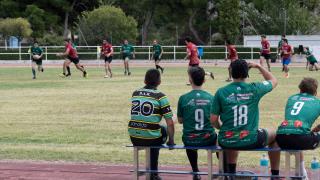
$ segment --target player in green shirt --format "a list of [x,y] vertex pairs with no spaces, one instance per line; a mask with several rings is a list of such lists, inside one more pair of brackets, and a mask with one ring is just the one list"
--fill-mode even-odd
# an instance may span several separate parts
[[124,43],[121,48],[121,52],[124,62],[124,69],[125,67],[124,73],[125,75],[129,75],[130,77],[131,73],[129,69],[129,60],[133,58],[135,58],[135,51],[133,46],[128,43],[128,39],[127,41],[125,38]]
[[[300,93],[293,95],[288,99],[285,110],[285,119],[278,128],[277,133],[276,139],[279,146],[284,149],[306,150],[310,149],[314,149],[319,146],[320,140],[320,122],[316,127],[311,130],[312,126],[319,117],[320,115],[320,100],[316,97],[317,93],[318,81],[312,78],[304,78],[300,83],[299,87]],[[300,156],[301,164],[300,171],[306,176],[306,171],[304,165],[303,155],[301,152]]]
[[[146,72],[145,78],[145,82],[146,86],[133,92],[131,100],[132,105],[131,110],[131,119],[128,125],[128,132],[132,143],[136,146],[158,146],[164,144],[167,140],[167,135],[169,138],[167,145],[174,145],[174,124],[172,118],[173,116],[167,96],[159,91],[157,88],[161,82],[160,72],[155,69],[151,69]],[[158,165],[159,149],[154,147],[150,152],[150,158],[151,170],[158,170]],[[159,124],[163,116],[165,120],[167,125],[167,129]],[[151,174],[151,179],[157,180],[161,178],[155,173]]]
[[[183,124],[183,133],[182,140],[185,146],[211,146],[216,145],[217,136],[211,124],[210,120],[210,116],[213,100],[213,96],[209,93],[201,89],[205,79],[205,72],[200,66],[188,68],[189,80],[193,90],[185,94],[180,97],[178,103],[178,110],[177,115],[179,123]],[[197,150],[186,149],[186,152],[193,171],[194,172],[199,172],[198,165],[198,155]],[[193,180],[201,179],[200,175],[194,175]]]
[[44,70],[42,65],[43,49],[38,46],[38,42],[34,42],[33,46],[31,48],[32,67],[33,80],[34,79],[36,79],[36,66],[38,66],[38,71],[41,72],[39,71],[43,72]]
[[[266,146],[275,147],[275,132],[264,129],[259,129],[259,102],[262,97],[276,87],[277,83],[277,79],[273,75],[260,65],[255,63],[251,63],[249,64],[244,60],[239,59],[231,63],[232,74],[233,82],[224,87],[220,88],[216,93],[214,99],[211,119],[216,128],[220,128],[218,138],[218,142],[221,147],[229,150],[226,151],[228,168],[227,172],[231,173],[235,173],[238,154],[238,149],[252,149],[261,148]],[[265,80],[266,81],[249,83],[245,82],[248,75],[249,68],[255,68],[259,70]],[[279,174],[279,167],[275,166],[281,155],[270,152],[269,154],[271,162],[272,175],[276,175]]]
[[163,50],[162,46],[158,44],[157,40],[154,40],[153,43],[153,54],[151,58],[152,59],[154,59],[155,63],[156,69],[160,69],[163,74],[164,68],[159,65],[159,63],[160,63],[163,52]]
[[[318,71],[318,69],[319,69],[317,60],[309,48],[310,47],[304,47],[304,51],[306,55],[307,62],[306,69],[309,66],[309,70],[312,71],[313,71],[314,66],[315,68],[315,70]],[[310,64],[310,67],[309,65]]]

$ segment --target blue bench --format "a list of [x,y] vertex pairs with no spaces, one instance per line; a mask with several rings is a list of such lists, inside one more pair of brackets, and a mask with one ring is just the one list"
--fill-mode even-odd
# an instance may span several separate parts
[[[188,174],[192,175],[196,174],[201,175],[207,175],[208,179],[212,179],[213,176],[218,177],[228,176],[239,177],[274,177],[290,179],[291,178],[298,178],[303,179],[304,177],[300,171],[300,156],[298,154],[302,151],[296,150],[285,150],[278,148],[265,148],[249,150],[239,150],[242,151],[254,151],[263,152],[280,151],[285,153],[285,176],[277,176],[256,174],[248,172],[246,173],[242,172],[238,172],[235,174],[224,173],[223,170],[224,164],[223,158],[219,158],[218,163],[218,172],[213,173],[212,170],[213,165],[212,164],[212,153],[218,153],[219,157],[223,157],[223,150],[221,147],[217,146],[194,147],[188,146],[179,145],[169,146],[165,145],[157,146],[136,146],[130,145],[126,147],[132,147],[134,154],[134,169],[130,172],[133,172],[133,179],[138,180],[140,175],[146,175],[146,179],[150,179],[150,173],[154,173],[177,174]],[[202,172],[183,171],[165,170],[150,170],[150,148],[169,149],[194,149],[203,150],[207,151],[207,172],[202,171]],[[290,154],[298,155],[295,164],[295,168],[299,170],[299,174],[296,176],[290,176]],[[146,163],[145,161],[146,169],[139,169],[139,151],[145,150],[145,157]]]

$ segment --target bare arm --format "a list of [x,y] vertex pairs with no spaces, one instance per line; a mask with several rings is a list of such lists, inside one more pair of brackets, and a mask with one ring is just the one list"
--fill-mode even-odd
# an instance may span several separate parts
[[312,132],[320,132],[320,124],[319,124],[314,128],[313,127]]
[[277,79],[273,76],[271,72],[268,71],[263,67],[259,64],[255,63],[249,63],[249,67],[251,68],[255,68],[259,70],[264,78],[266,80],[271,81],[273,89],[274,88],[276,87],[278,83]]
[[174,123],[172,119],[173,118],[165,118],[167,126],[167,132],[169,139],[167,143],[169,145],[174,145],[174,133],[175,129],[174,127]]
[[181,125],[183,122],[183,118],[182,117],[178,117],[178,121]]
[[220,120],[219,121],[219,116],[212,114],[211,113],[210,120],[211,124],[214,128],[219,129],[220,129],[222,124]]

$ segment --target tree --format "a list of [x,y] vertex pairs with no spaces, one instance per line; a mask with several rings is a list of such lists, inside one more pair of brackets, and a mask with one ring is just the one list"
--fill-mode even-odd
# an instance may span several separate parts
[[80,21],[79,26],[89,44],[100,44],[103,38],[110,38],[114,42],[119,43],[125,38],[132,42],[135,42],[138,33],[137,30],[137,23],[135,19],[130,16],[126,16],[124,12],[120,9],[112,6],[101,6],[101,7],[90,12],[85,12],[82,19]]
[[26,19],[22,18],[6,18],[8,19],[4,19],[0,20],[0,30],[5,38],[5,39],[9,36],[16,36],[21,41],[23,37],[28,37],[30,36],[32,32],[30,23]]
[[33,30],[32,36],[35,38],[37,37],[41,37],[44,35],[45,29],[45,14],[44,10],[39,8],[35,5],[28,5],[26,8],[25,12],[25,16],[27,17],[29,22],[31,23],[31,27]]
[[236,42],[238,40],[240,33],[239,29],[240,25],[239,11],[240,1],[238,0],[220,0],[218,4],[218,15],[219,31],[223,36],[224,40],[228,39],[229,40]]

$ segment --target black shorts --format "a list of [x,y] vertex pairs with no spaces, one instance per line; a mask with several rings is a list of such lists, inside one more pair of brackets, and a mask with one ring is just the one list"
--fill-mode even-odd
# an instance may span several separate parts
[[254,143],[253,144],[241,147],[232,148],[228,147],[224,147],[223,145],[219,145],[224,149],[229,149],[242,150],[257,149],[266,147],[268,144],[268,133],[266,129],[261,129],[260,127],[257,131],[257,141]]
[[154,61],[161,61],[161,60],[160,56],[155,55],[154,57]]
[[162,136],[158,138],[154,139],[143,139],[132,137],[130,137],[131,141],[134,146],[159,146],[163,144],[167,141],[167,135],[166,128],[161,126],[161,132]]
[[75,64],[78,64],[80,60],[79,61],[79,57],[75,58],[73,58],[69,56],[66,58],[68,59]]
[[37,60],[32,58],[32,62],[34,62],[38,65],[40,65],[38,66],[42,65],[42,58],[38,59]]
[[311,61],[313,62],[308,62],[311,64],[309,65],[314,65],[318,62]]
[[270,54],[261,53],[260,57],[261,56],[265,58],[263,59],[269,60],[271,58]]
[[198,64],[189,64],[190,67],[198,67],[200,65]]
[[107,57],[106,55],[105,57],[105,64],[106,62],[111,63],[112,61],[112,56]]
[[312,133],[303,135],[293,134],[277,134],[276,139],[277,142],[280,148],[285,149],[304,150],[314,149],[318,147],[320,142],[320,134],[318,133]]

